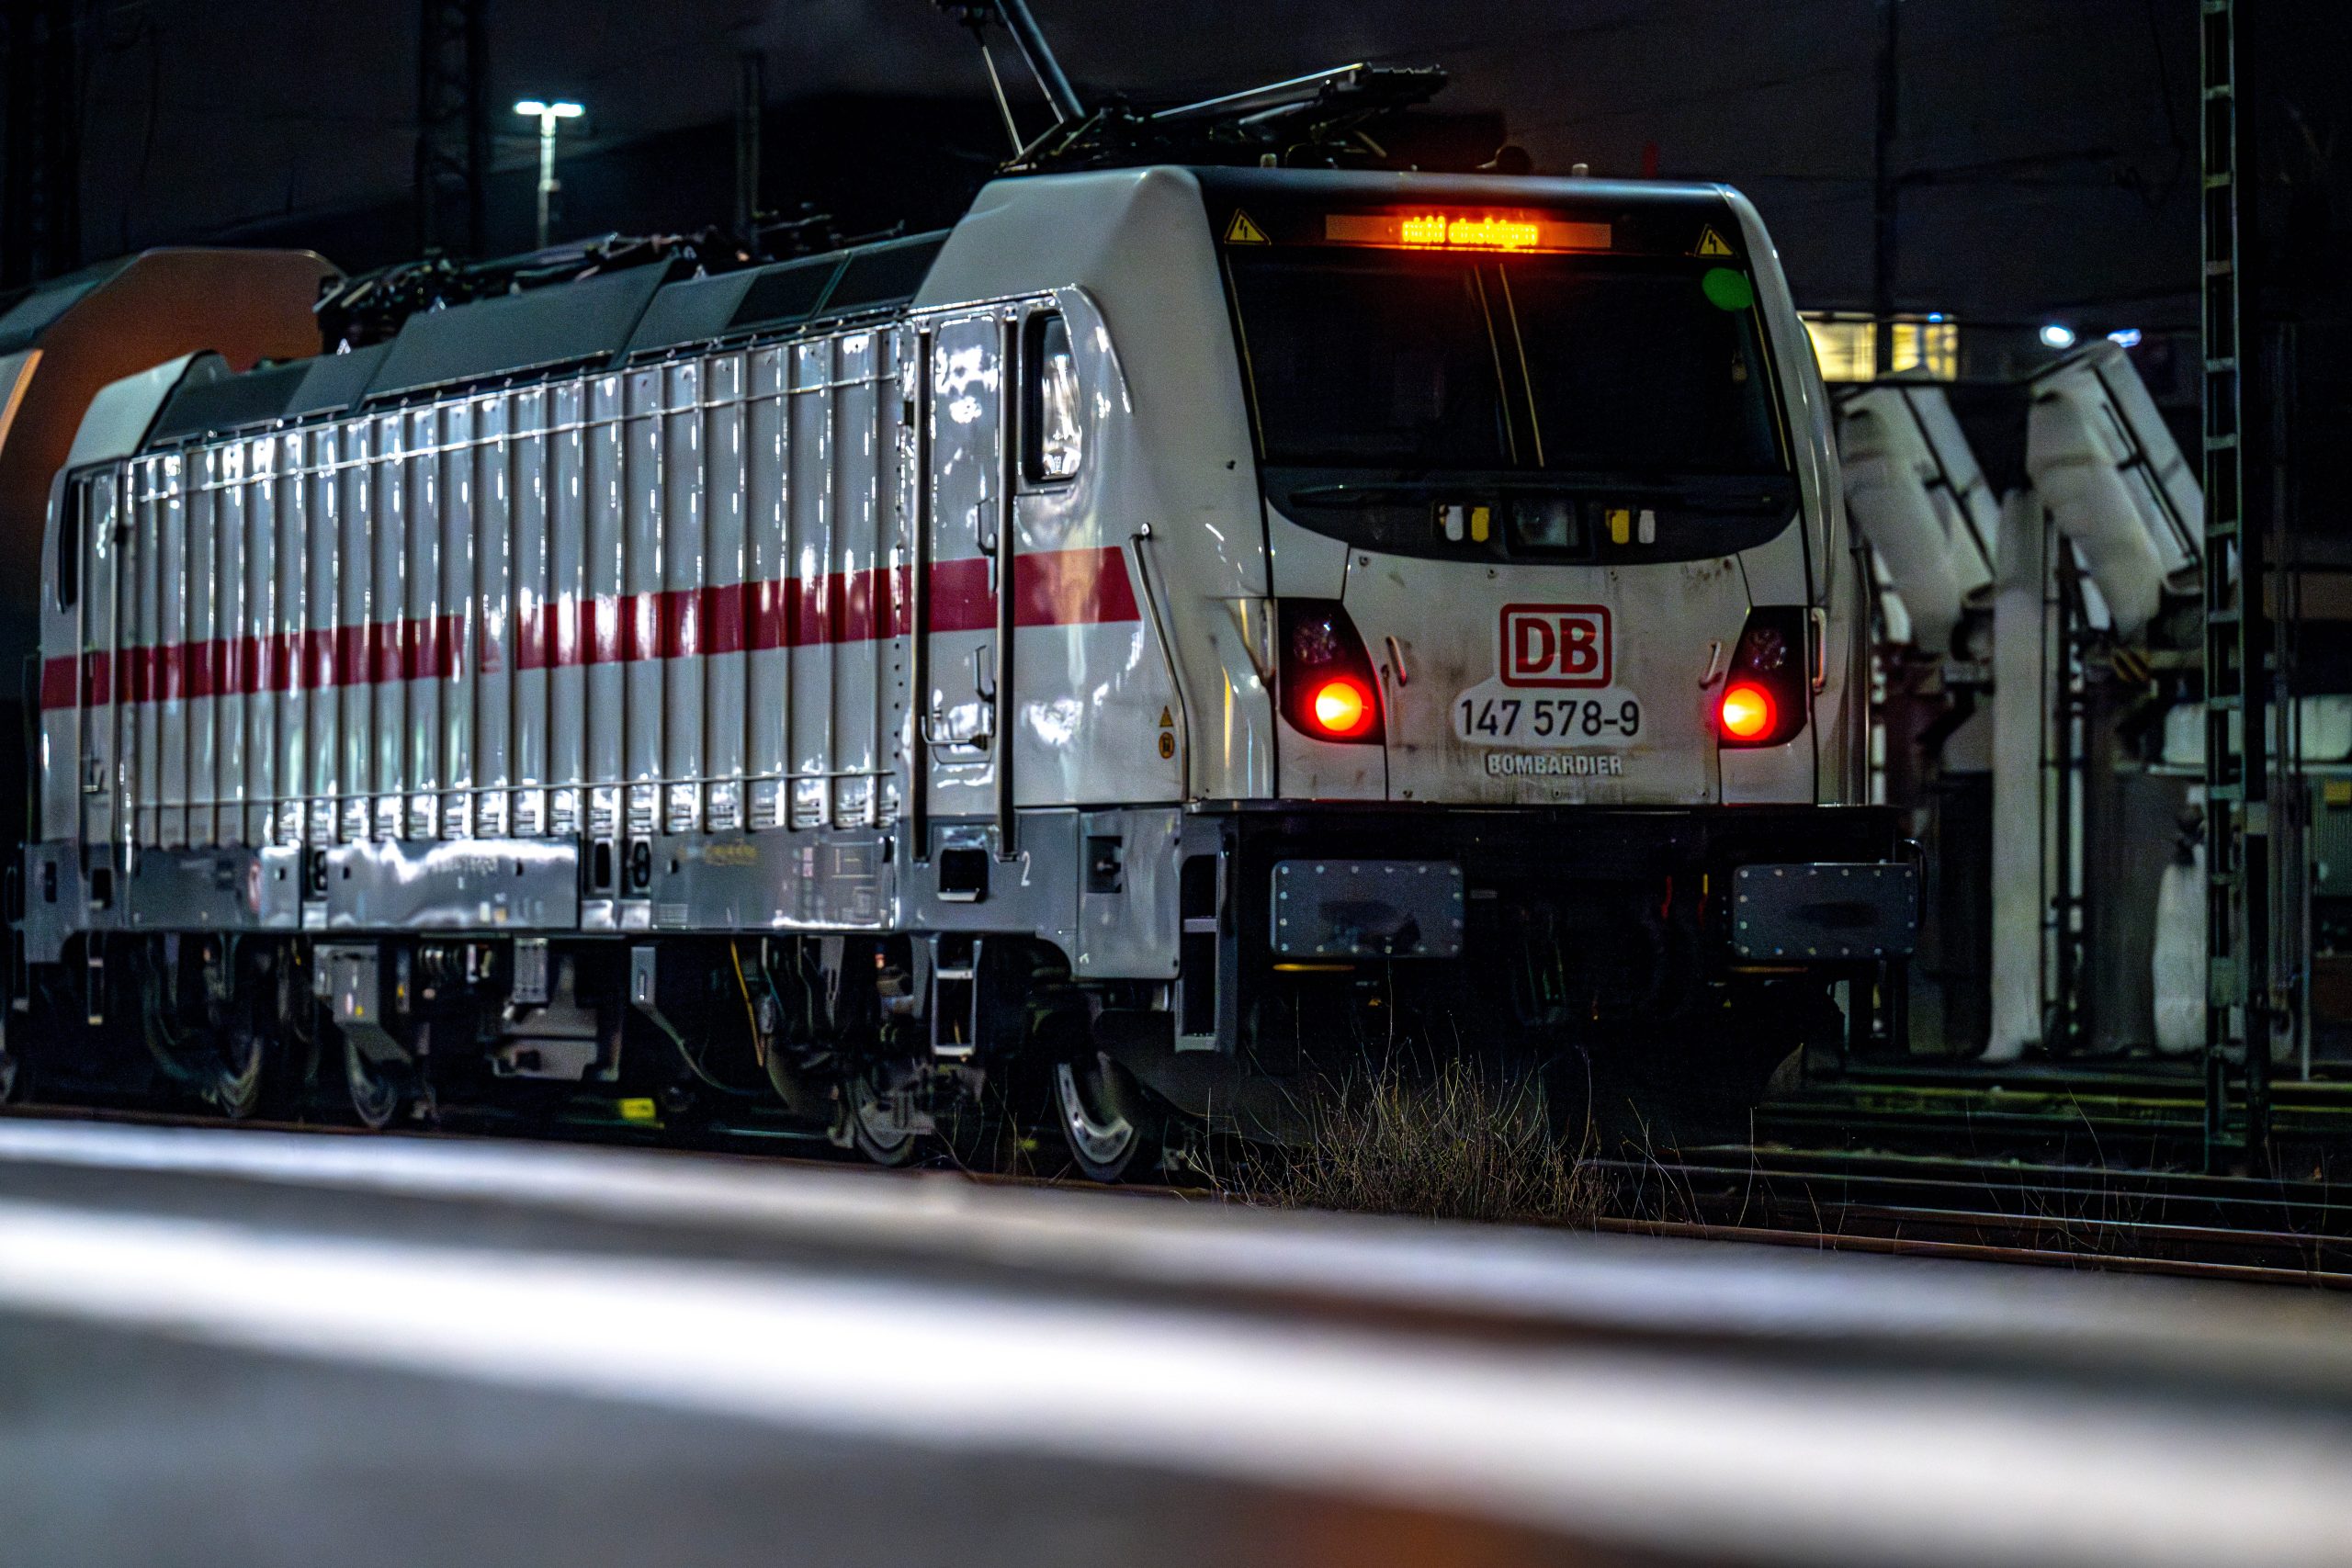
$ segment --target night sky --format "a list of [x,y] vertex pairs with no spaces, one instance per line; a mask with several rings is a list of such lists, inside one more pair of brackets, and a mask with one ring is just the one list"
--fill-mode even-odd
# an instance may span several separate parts
[[[1726,180],[1747,189],[1775,230],[1802,305],[1858,308],[1869,302],[1875,7],[1871,0],[1035,0],[1035,9],[1081,89],[1176,101],[1357,59],[1451,70],[1455,83],[1436,107],[1498,112],[1543,169]],[[2026,322],[2064,311],[2086,327],[2186,325],[2195,319],[2195,9],[2186,0],[1905,0],[1899,164],[1907,174],[1898,293],[1905,307]],[[102,9],[86,64],[85,259],[167,242],[320,242],[334,261],[364,266],[390,254],[334,254],[339,218],[406,201],[414,139],[414,0],[139,0]],[[745,47],[767,51],[770,104],[780,112],[842,95],[971,101],[983,83],[968,37],[925,0],[492,0],[490,47],[496,127],[519,132],[518,96],[564,95],[590,107],[586,135],[566,156],[584,155],[559,231],[583,233],[680,220],[642,170],[592,177],[594,158],[732,113],[736,56]],[[770,135],[767,193],[774,206],[849,182],[886,207],[894,172],[910,186],[970,180],[994,152],[978,104],[911,110],[888,153],[869,133]],[[528,136],[501,134],[494,239],[528,233]],[[341,249],[388,248],[398,224]],[[723,165],[722,134],[691,155]]]

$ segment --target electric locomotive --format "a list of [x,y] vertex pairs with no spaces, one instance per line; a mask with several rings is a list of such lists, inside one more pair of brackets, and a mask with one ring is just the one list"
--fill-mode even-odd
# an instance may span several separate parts
[[1034,1102],[1091,1177],[1148,1170],[1187,1126],[1290,1136],[1307,1092],[1385,1050],[1473,1055],[1514,1073],[1627,1063],[1739,1101],[1793,1048],[1887,1017],[1915,928],[1916,882],[1892,816],[1864,800],[1866,581],[1842,512],[1828,403],[1764,228],[1725,187],[1491,175],[1157,165],[998,179],[950,231],[705,277],[642,269],[412,316],[384,344],[231,375],[200,358],[101,397],[55,487],[43,565],[38,833],[24,853],[16,1055],[56,1075],[124,1059],[246,1114],[290,1071],[342,1077],[355,1115],[378,1126],[462,1085],[652,1102],[659,1116],[744,1097],[887,1163]]

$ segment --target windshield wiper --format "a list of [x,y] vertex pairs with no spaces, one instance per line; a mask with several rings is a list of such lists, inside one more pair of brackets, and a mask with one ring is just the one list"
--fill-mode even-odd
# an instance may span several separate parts
[[1329,508],[1360,508],[1402,502],[1431,501],[1476,493],[1522,494],[1620,498],[1697,511],[1724,513],[1763,513],[1787,506],[1792,481],[1784,476],[1741,476],[1725,479],[1719,487],[1692,488],[1688,480],[1623,480],[1600,475],[1492,474],[1472,472],[1441,478],[1312,484],[1287,491],[1293,503]]

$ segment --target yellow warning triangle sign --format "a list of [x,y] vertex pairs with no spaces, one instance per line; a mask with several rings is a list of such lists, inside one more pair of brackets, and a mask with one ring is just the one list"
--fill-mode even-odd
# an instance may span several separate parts
[[1169,728],[1173,727],[1172,710],[1164,705],[1159,723],[1159,728]]
[[1265,244],[1271,243],[1265,232],[1243,211],[1237,208],[1223,235],[1224,242],[1230,244]]
[[1702,257],[1730,257],[1736,254],[1711,225],[1702,227],[1702,234],[1693,254]]

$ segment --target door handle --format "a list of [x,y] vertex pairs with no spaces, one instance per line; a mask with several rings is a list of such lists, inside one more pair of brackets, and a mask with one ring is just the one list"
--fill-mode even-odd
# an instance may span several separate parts
[[997,698],[989,645],[985,643],[973,649],[972,660],[974,692],[983,708],[980,726],[973,734],[963,736],[955,735],[947,716],[934,699],[932,709],[920,719],[922,735],[926,745],[935,748],[966,748],[986,751],[991,745],[995,729],[995,706]]
[[927,746],[939,750],[961,748],[985,751],[993,744],[993,725],[987,723],[969,736],[959,736],[954,733],[944,714],[935,709],[921,719],[922,737]]

